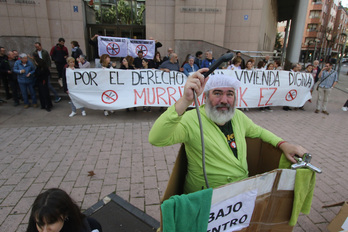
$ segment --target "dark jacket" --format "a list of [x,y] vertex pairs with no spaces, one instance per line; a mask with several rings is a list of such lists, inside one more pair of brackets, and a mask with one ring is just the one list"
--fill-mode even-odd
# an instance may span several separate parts
[[[42,57],[41,59],[46,63],[47,67],[49,67],[50,69],[51,65],[51,60],[50,55],[47,50],[43,49],[42,48],[41,54],[42,52]],[[35,50],[33,53],[33,55],[36,54],[38,54],[38,50]]]
[[50,75],[50,72],[48,68],[47,67],[43,68],[41,68],[37,67],[35,71],[35,76],[38,83],[42,84],[46,84],[48,83],[48,79]]
[[68,55],[68,51],[66,47],[60,44],[57,44],[53,47],[52,48],[50,52],[50,55],[53,61],[55,61],[57,63],[61,63],[66,64],[66,58]]

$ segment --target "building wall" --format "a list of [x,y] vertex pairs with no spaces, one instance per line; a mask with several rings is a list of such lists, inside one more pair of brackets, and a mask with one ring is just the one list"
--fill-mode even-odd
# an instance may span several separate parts
[[[226,49],[237,50],[260,51],[262,50],[273,51],[274,44],[277,30],[276,26],[277,20],[277,0],[272,0],[194,0],[146,0],[146,37],[154,37],[164,45],[159,51],[165,56],[168,47],[173,47],[176,51],[180,50],[174,46],[179,45],[176,41],[191,41],[196,44],[198,40],[206,44],[212,44],[216,46],[216,53],[222,53],[217,47],[222,47]],[[180,58],[187,54],[178,54]],[[209,49],[215,46],[210,46],[203,50]],[[196,47],[200,47],[199,43]],[[221,56],[219,54],[215,57]]]
[[[83,51],[85,52],[84,18],[83,13],[83,1],[77,0],[25,0],[21,1],[9,0],[4,0],[0,2],[0,46],[4,46],[8,50],[16,49],[20,52],[31,53],[34,49],[33,41],[39,41],[45,50],[50,50],[53,45],[55,45],[60,37],[65,38],[67,47],[70,53],[71,49],[70,42],[74,40],[78,41]],[[78,6],[78,12],[74,12],[73,6]]]

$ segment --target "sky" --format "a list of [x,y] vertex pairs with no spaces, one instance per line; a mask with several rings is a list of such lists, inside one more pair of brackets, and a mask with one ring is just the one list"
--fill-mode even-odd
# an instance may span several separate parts
[[348,7],[348,0],[341,0],[342,4],[342,6],[347,7]]

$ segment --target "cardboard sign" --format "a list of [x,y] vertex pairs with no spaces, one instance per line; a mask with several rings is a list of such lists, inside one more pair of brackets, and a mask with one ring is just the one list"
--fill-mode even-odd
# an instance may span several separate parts
[[[185,74],[176,71],[166,72],[153,69],[131,70],[109,69],[78,69],[72,70],[68,68],[66,72],[68,88],[70,96],[77,105],[83,106],[91,109],[112,110],[143,106],[153,106],[168,107],[174,104],[183,94],[185,85],[187,78]],[[219,70],[218,72],[228,75],[241,81],[241,87],[236,90],[236,104],[237,108],[252,108],[270,106],[285,106],[300,107],[304,105],[307,100],[311,98],[310,90],[313,84],[311,75],[303,73],[296,73],[284,71],[245,71]],[[198,97],[198,105],[204,104],[204,95]],[[209,78],[215,78],[212,74]]]
[[257,190],[252,190],[228,199],[218,203],[211,206],[210,216],[209,219],[207,232],[220,231],[230,232],[231,231],[237,231],[241,229],[249,226],[250,221],[253,214],[254,207],[257,194]]
[[155,41],[153,40],[145,40],[133,39],[129,39],[128,42],[128,55],[132,56],[133,57],[138,57],[138,53],[139,51],[143,51],[143,57],[147,59],[153,59],[155,54]]
[[111,57],[123,57],[127,56],[127,47],[128,41],[126,38],[110,37],[102,36],[98,36],[98,52],[99,56],[104,55],[102,54],[107,54]]

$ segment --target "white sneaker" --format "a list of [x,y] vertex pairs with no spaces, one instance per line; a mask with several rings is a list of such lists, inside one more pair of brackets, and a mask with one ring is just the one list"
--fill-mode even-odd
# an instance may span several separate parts
[[344,111],[348,111],[348,107],[342,107],[343,112]]
[[113,114],[115,112],[113,110],[109,112]]
[[82,116],[86,116],[86,112],[84,111],[81,112]]
[[72,113],[68,116],[71,117],[72,117],[76,115],[76,112],[70,112]]
[[107,116],[109,115],[108,111],[104,110],[104,115]]

